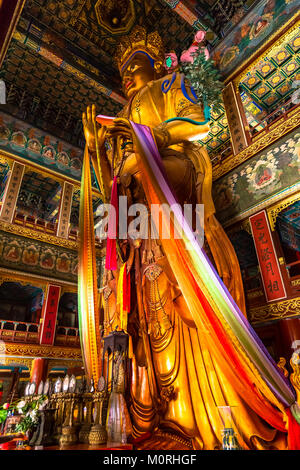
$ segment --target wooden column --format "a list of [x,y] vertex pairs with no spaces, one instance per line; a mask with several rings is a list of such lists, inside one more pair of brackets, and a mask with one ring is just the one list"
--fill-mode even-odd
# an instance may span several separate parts
[[63,238],[68,238],[69,232],[69,224],[72,204],[73,188],[74,190],[73,184],[66,182],[65,181],[62,190],[60,205],[58,219],[57,236]]
[[45,382],[47,374],[48,364],[48,360],[44,358],[35,358],[32,363],[31,373],[30,378],[30,383],[34,382],[36,385],[36,391],[42,379]]
[[8,394],[6,401],[10,403],[16,398],[18,398],[18,394],[17,393],[20,375],[20,369],[19,367],[15,367],[12,373],[12,382],[11,382]]
[[7,223],[12,223],[16,206],[19,193],[25,169],[25,165],[21,163],[14,161],[11,172],[6,185],[1,207],[0,214],[0,220],[1,220]]
[[232,146],[234,155],[238,154],[250,144],[251,140],[247,121],[242,105],[240,98],[236,94],[233,83],[231,81],[224,89],[222,93],[223,95],[223,100],[227,118],[231,139]]

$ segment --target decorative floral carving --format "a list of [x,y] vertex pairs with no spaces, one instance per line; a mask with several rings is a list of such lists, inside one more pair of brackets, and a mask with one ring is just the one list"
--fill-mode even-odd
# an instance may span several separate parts
[[23,356],[55,358],[81,360],[82,357],[80,348],[66,348],[59,346],[52,346],[40,345],[28,344],[10,343],[6,343],[0,342],[0,358],[4,356]]
[[292,299],[274,303],[250,309],[249,314],[249,319],[251,323],[256,323],[268,320],[277,320],[282,318],[291,317],[299,314],[300,308],[300,297]]

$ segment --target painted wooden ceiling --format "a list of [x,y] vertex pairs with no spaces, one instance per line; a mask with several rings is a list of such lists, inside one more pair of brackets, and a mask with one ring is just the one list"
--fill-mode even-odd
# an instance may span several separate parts
[[269,54],[253,66],[252,68],[240,82],[240,90],[248,116],[248,120],[262,120],[264,117],[289,99],[295,90],[294,83],[300,79],[300,59],[299,55],[300,45],[300,32],[296,30],[293,34],[289,36],[278,46],[275,44]]
[[166,51],[174,50],[179,54],[189,46],[196,31],[204,28],[207,32],[208,46],[213,46],[224,34],[224,30],[236,22],[254,2],[254,0],[211,0],[204,1],[185,0],[27,0],[25,5],[13,39],[11,43],[0,75],[6,82],[8,91],[7,108],[10,113],[62,138],[74,144],[83,146],[81,119],[81,114],[87,104],[94,103],[102,114],[116,115],[124,103],[120,83],[120,77],[113,59],[115,48],[121,35],[126,34],[137,24],[141,24],[149,31],[158,30],[163,39]]
[[[196,30],[204,28],[207,32],[208,48],[214,47],[257,1],[252,0],[75,0],[27,0],[0,74],[7,84],[7,102],[6,111],[15,116],[24,120],[73,144],[83,147],[84,143],[82,132],[81,115],[88,104],[95,103],[99,112],[110,115],[116,115],[125,102],[121,89],[119,74],[113,59],[115,48],[121,35],[126,34],[137,24],[141,24],[149,31],[158,30],[163,39],[166,51],[174,50],[178,55],[190,45]],[[213,115],[210,134],[203,142],[214,160],[228,146],[230,137],[224,110],[217,115]],[[264,78],[259,76],[257,71],[255,85],[247,89],[254,100],[253,91],[261,89]],[[289,78],[282,67],[278,72],[284,76],[279,85],[284,87]],[[275,96],[280,96],[279,88],[276,84]],[[260,97],[264,101],[270,97],[265,94]],[[283,61],[283,67],[289,61]]]
[[[240,83],[240,91],[242,100],[246,113],[249,124],[254,126],[262,121],[275,110],[287,102],[295,90],[294,83],[300,79],[300,59],[299,55],[300,43],[300,33],[297,29],[283,41],[273,46],[269,54],[253,66],[242,79]],[[230,136],[225,111],[212,116],[209,135],[202,142],[207,148],[213,161],[217,157],[229,146]]]

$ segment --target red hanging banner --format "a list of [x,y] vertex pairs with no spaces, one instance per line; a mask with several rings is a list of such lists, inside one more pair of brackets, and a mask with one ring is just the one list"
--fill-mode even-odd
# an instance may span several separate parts
[[266,298],[268,302],[281,299],[286,298],[286,292],[274,246],[270,229],[267,217],[265,210],[263,210],[249,218],[251,228],[262,277]]
[[43,305],[43,321],[41,330],[40,335],[40,344],[49,345],[53,345],[55,334],[56,323],[60,293],[61,287],[54,285],[49,285],[48,287],[46,299]]

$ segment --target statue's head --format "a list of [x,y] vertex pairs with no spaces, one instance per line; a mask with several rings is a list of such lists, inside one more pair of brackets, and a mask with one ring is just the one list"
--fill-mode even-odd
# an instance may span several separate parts
[[131,34],[121,39],[117,49],[116,59],[122,80],[122,84],[125,95],[129,98],[146,85],[150,81],[161,77],[164,73],[164,51],[161,39],[157,31],[148,35],[145,29],[137,25]]

